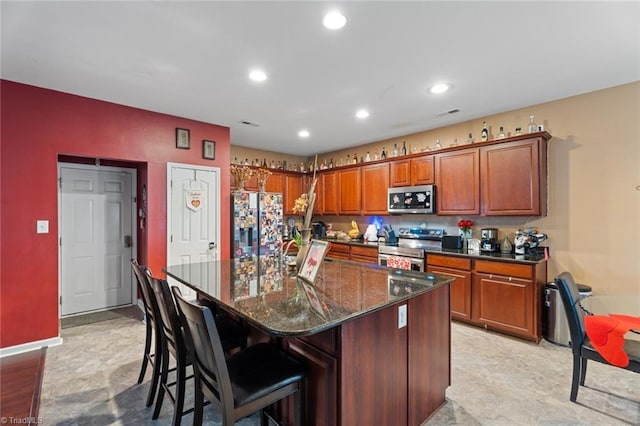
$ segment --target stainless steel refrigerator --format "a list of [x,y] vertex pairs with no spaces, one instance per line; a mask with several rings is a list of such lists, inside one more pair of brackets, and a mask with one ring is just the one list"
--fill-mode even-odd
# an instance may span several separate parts
[[279,193],[273,193],[242,191],[232,191],[232,222],[233,226],[231,251],[234,262],[236,282],[233,283],[234,299],[239,299],[282,289],[282,280],[280,276],[280,267],[282,247],[283,207],[283,195]]

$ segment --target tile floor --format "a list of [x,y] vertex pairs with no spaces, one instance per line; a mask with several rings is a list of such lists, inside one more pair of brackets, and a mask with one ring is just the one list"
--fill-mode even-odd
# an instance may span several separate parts
[[[452,337],[452,385],[447,391],[448,402],[424,425],[613,425],[640,424],[640,375],[596,363],[590,363],[585,387],[580,388],[577,404],[569,401],[571,374],[571,354],[569,349],[543,341],[538,345],[454,323]],[[142,385],[137,384],[144,338],[144,325],[130,316],[61,330],[64,345],[49,348],[45,366],[40,414],[43,424],[70,425],[169,425],[173,406],[166,400],[159,420],[151,421],[152,408],[144,408],[149,382],[150,371]],[[219,425],[219,417],[213,408],[207,407],[205,411],[206,424]],[[258,419],[255,415],[241,421],[238,425],[258,425]],[[189,414],[183,424],[191,424],[192,418]],[[192,403],[189,394],[187,404]]]

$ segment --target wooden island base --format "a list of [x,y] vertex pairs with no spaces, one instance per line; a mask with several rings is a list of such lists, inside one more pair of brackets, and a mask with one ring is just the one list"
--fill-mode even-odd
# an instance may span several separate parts
[[[446,402],[445,392],[450,383],[451,324],[450,319],[450,286],[446,285],[416,297],[357,318],[320,333],[309,336],[283,339],[283,345],[292,354],[303,361],[309,367],[309,378],[307,384],[307,416],[309,425],[420,425]],[[289,404],[283,403],[279,411],[284,424],[292,424]],[[407,325],[398,329],[399,310],[405,304],[407,309]]]

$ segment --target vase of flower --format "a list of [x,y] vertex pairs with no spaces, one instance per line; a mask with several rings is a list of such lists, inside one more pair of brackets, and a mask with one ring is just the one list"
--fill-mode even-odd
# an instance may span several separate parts
[[470,220],[463,220],[458,221],[459,232],[462,239],[462,249],[464,252],[468,251],[468,245],[469,241],[472,237],[472,230],[473,222]]
[[302,229],[300,232],[300,239],[298,245],[298,250],[296,258],[296,270],[300,269],[309,249],[312,232],[312,229]]

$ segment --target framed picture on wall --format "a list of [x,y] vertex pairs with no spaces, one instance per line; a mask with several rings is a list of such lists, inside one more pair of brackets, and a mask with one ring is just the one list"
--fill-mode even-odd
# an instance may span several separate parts
[[183,149],[190,149],[190,132],[188,129],[176,128],[176,148]]
[[202,155],[204,159],[214,160],[215,158],[215,141],[205,140],[203,140],[203,151]]

